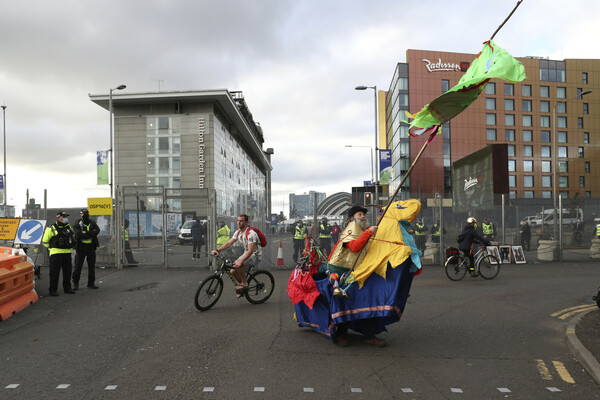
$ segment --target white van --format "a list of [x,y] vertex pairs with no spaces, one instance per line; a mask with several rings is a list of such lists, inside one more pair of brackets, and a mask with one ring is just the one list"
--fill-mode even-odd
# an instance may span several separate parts
[[[529,224],[533,226],[540,225],[554,225],[554,209],[547,209],[542,212],[533,218],[534,219],[529,220]],[[562,224],[574,224],[579,217],[583,222],[583,211],[579,208],[575,210],[563,208],[562,213]],[[561,217],[557,214],[557,218]]]

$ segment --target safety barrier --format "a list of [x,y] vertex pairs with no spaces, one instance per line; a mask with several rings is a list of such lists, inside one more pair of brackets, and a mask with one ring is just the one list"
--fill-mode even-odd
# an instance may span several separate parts
[[27,257],[23,252],[18,249],[4,247],[0,247],[0,321],[4,321],[14,314],[21,311],[38,300],[38,296],[34,289],[34,265],[27,261]]

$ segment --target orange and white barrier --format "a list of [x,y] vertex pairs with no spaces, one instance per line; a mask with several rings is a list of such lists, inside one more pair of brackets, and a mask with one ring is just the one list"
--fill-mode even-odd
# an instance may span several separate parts
[[3,321],[32,304],[38,300],[38,296],[34,289],[34,265],[27,261],[27,256],[16,249],[4,247],[0,247],[0,321]]

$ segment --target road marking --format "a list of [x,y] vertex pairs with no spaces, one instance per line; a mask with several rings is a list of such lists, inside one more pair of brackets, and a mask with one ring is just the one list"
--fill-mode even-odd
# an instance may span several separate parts
[[540,374],[544,380],[552,380],[552,377],[546,365],[543,360],[537,359],[539,360],[536,360],[538,370]]
[[350,389],[352,393],[362,393],[362,389],[360,388],[352,388]]
[[314,392],[314,388],[306,387],[304,389],[303,387],[303,392],[315,393]]
[[204,387],[203,390],[203,392],[214,392],[215,388],[213,387]]
[[547,387],[546,389],[550,391],[551,392],[561,392],[561,390],[555,387]]
[[553,361],[554,366],[557,371],[559,374],[562,380],[568,383],[574,384],[575,382],[567,370],[562,362],[557,361]]
[[166,390],[167,386],[156,386],[155,389],[155,391],[164,391]]
[[496,389],[502,393],[512,393],[510,392],[512,391],[507,388],[498,388]]
[[257,392],[263,392],[265,391],[265,387],[254,387],[254,391]]
[[17,388],[20,384],[10,384],[5,387],[7,389],[13,389]]
[[596,307],[596,304],[583,304],[585,305],[576,306],[564,309],[550,314],[551,317],[557,317],[562,320],[563,320],[572,316],[579,313],[592,309]]
[[109,385],[105,387],[105,390],[117,390],[115,389],[119,386],[115,385]]
[[410,388],[403,388],[400,390],[404,393],[413,393],[413,390]]
[[463,393],[463,390],[459,388],[452,388],[450,389],[452,393]]

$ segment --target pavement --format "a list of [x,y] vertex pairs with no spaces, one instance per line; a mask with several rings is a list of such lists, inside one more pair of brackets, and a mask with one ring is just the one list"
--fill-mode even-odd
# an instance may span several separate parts
[[570,321],[567,327],[566,334],[566,341],[569,348],[577,360],[581,363],[592,378],[600,385],[600,363],[598,360],[600,357],[600,309],[593,309],[579,314]]

